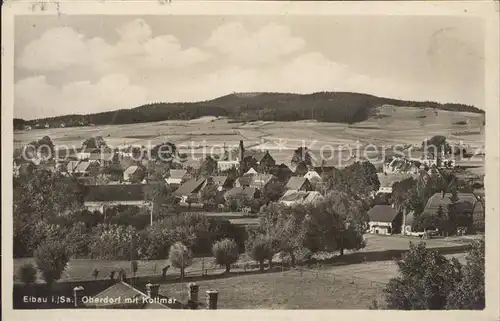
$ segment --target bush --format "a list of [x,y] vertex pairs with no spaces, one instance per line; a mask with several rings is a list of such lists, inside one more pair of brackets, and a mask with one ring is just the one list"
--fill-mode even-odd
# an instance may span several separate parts
[[135,244],[138,236],[136,229],[130,226],[127,227],[123,226],[101,224],[92,230],[92,241],[90,245],[90,251],[91,257],[95,259],[116,260],[128,260],[136,258],[137,254],[137,245]]
[[66,245],[61,242],[52,242],[39,246],[35,252],[35,258],[37,267],[41,272],[42,276],[45,281],[50,287],[53,283],[61,278],[62,274],[66,268],[67,264],[69,260],[69,254]]
[[181,273],[181,279],[183,279],[185,274],[185,268],[192,264],[192,253],[190,249],[180,242],[177,242],[171,246],[169,253],[169,259],[173,267],[180,269]]
[[239,256],[238,247],[235,241],[227,238],[225,238],[213,244],[212,251],[216,264],[226,267],[226,272],[230,272],[231,265],[237,261]]
[[272,239],[267,236],[260,234],[256,234],[249,237],[246,242],[245,247],[247,252],[251,258],[259,263],[260,271],[263,272],[264,270],[264,262],[267,258],[267,260],[272,260],[274,253],[273,248]]
[[27,263],[23,265],[18,269],[18,276],[21,281],[26,285],[27,285],[31,284],[35,282],[37,277],[36,276],[37,272],[33,265],[29,263]]

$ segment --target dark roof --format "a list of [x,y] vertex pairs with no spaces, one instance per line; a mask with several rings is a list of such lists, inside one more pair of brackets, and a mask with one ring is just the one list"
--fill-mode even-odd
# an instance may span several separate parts
[[213,183],[218,186],[223,186],[225,185],[228,178],[228,176],[214,176],[213,178],[212,176]]
[[247,196],[246,197],[253,199],[254,198],[256,193],[257,193],[257,189],[253,187],[235,187],[224,193],[224,198],[228,199],[228,198],[236,196],[242,193],[243,193]]
[[248,186],[252,183],[253,177],[256,175],[254,174],[246,174],[238,178],[238,181],[241,186]]
[[275,178],[275,176],[271,174],[257,174],[252,176],[252,179],[250,183],[250,186],[260,188],[260,187],[264,187],[268,182]]
[[254,158],[257,162],[261,162],[263,158],[267,155],[271,156],[268,151],[263,151],[249,150],[245,150],[243,154],[243,159],[250,157]]
[[[93,307],[100,308],[110,308],[114,307],[118,308],[122,308],[126,307],[131,308],[136,308],[149,309],[153,308],[158,309],[170,309],[170,307],[158,301],[149,303],[150,302],[143,302],[143,298],[149,298],[146,294],[142,292],[123,281],[119,281],[93,297],[93,304],[88,304]],[[126,303],[124,302],[129,299],[136,299],[136,302]],[[113,300],[120,303],[105,303],[105,300]],[[158,298],[163,299],[169,299],[159,295]]]
[[287,189],[294,190],[300,190],[304,184],[305,184],[308,182],[307,178],[301,177],[296,177],[294,176],[290,178],[286,186]]
[[398,212],[390,205],[377,205],[373,207],[368,211],[368,215],[371,222],[387,222],[387,223],[391,222],[395,219],[398,214]]
[[142,184],[112,184],[108,185],[85,185],[85,193],[84,200],[87,202],[126,201],[140,201],[145,200],[145,187],[148,185]]
[[169,178],[177,179],[181,179],[186,175],[187,171],[188,170],[178,169],[171,169],[169,172]]
[[[425,213],[433,214],[436,213],[441,204],[442,207],[445,213],[449,204],[451,204],[451,193],[447,193],[443,195],[442,193],[436,193],[429,199],[424,210]],[[457,193],[458,200],[457,209],[461,212],[472,212],[476,203],[478,201],[475,195],[471,193]]]
[[182,196],[190,194],[196,191],[206,180],[205,178],[200,178],[202,179],[193,179],[189,180],[180,186],[174,193],[175,196]]

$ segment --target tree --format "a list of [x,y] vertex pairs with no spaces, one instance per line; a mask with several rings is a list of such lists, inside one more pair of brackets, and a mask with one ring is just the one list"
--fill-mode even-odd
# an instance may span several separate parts
[[271,260],[274,254],[273,245],[273,241],[270,237],[263,234],[259,232],[253,232],[249,229],[249,236],[245,243],[245,248],[247,252],[251,258],[259,263],[260,272],[264,272],[264,260]]
[[35,259],[38,270],[40,270],[43,278],[49,287],[50,288],[54,282],[60,279],[66,267],[69,260],[69,254],[64,244],[60,242],[51,242],[40,245],[35,252]]
[[134,279],[138,270],[138,262],[136,260],[132,260],[131,263],[131,269]]
[[105,141],[102,136],[95,136],[87,139],[82,143],[82,148],[87,149],[97,149],[107,147],[107,145]]
[[173,161],[174,157],[178,155],[177,149],[176,145],[170,142],[164,142],[166,143],[161,143],[153,147],[150,152],[152,158],[154,158],[162,162],[165,162],[170,163]]
[[180,269],[181,275],[181,279],[184,279],[185,272],[185,268],[192,264],[192,253],[190,249],[180,242],[175,242],[171,247],[169,253],[169,259],[173,267]]
[[297,166],[301,163],[307,167],[308,166],[312,166],[312,157],[310,152],[308,148],[304,146],[300,146],[295,150],[294,151],[291,161],[291,163]]
[[202,163],[200,169],[200,175],[204,177],[212,176],[216,174],[217,173],[218,165],[217,161],[210,156],[206,156],[205,160]]
[[213,184],[207,184],[207,186],[202,190],[201,195],[201,201],[206,207],[210,209],[214,208],[217,204],[218,196],[219,192],[216,185],[212,183]]
[[424,141],[422,144],[422,148],[426,151],[430,153],[434,157],[438,158],[441,154],[449,154],[453,151],[451,147],[447,141],[445,136],[438,135]]
[[385,301],[388,309],[421,310],[429,309],[434,310],[444,309],[447,304],[447,298],[460,280],[462,276],[462,265],[454,258],[451,262],[435,250],[426,248],[425,244],[421,243],[417,245],[410,243],[409,249],[397,263],[399,270],[399,276],[390,280],[384,290]]
[[261,195],[262,201],[261,203],[266,205],[270,202],[274,202],[278,201],[285,191],[285,187],[284,184],[278,181],[271,181],[264,187],[263,192]]
[[226,273],[229,273],[231,265],[237,261],[239,256],[238,247],[234,240],[227,238],[225,238],[213,244],[212,251],[213,255],[215,259],[216,264],[222,265],[226,267]]
[[34,283],[36,281],[37,277],[37,272],[33,265],[30,263],[26,263],[19,267],[18,272],[18,278],[27,286]]
[[96,268],[94,268],[92,272],[92,276],[94,277],[94,280],[96,280],[98,276],[100,271]]
[[258,164],[257,160],[252,156],[246,156],[240,162],[240,175],[242,175],[252,168],[256,168]]
[[466,258],[467,263],[462,270],[463,277],[457,284],[453,291],[448,295],[446,309],[457,309],[480,310],[485,308],[485,239],[479,239],[472,244],[472,247]]

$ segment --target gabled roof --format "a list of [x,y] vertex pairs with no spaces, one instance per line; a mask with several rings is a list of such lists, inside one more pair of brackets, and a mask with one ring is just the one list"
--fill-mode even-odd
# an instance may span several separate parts
[[290,178],[286,186],[287,189],[292,190],[300,190],[303,186],[305,184],[308,182],[308,179],[303,177],[298,177],[294,176]]
[[[446,212],[449,204],[451,204],[451,193],[447,193],[443,195],[442,193],[436,193],[429,199],[425,207],[424,212],[432,214],[436,213],[439,207],[442,206],[444,212]],[[457,205],[459,211],[466,212],[472,212],[478,200],[474,194],[470,193],[457,193],[458,200]]]
[[226,184],[228,179],[228,176],[214,176],[213,178],[212,176],[213,183],[218,186],[222,186]]
[[323,195],[320,193],[316,191],[309,191],[307,195],[304,199],[303,202],[306,203],[312,203],[318,200],[324,199]]
[[135,173],[139,168],[137,165],[134,165],[130,166],[126,169],[125,170],[123,173],[125,175],[130,175]]
[[402,181],[409,178],[413,178],[416,180],[419,178],[418,174],[396,173],[377,173],[378,178],[380,183],[380,187],[392,187],[394,183]]
[[67,165],[67,170],[68,172],[72,172],[75,171],[78,165],[79,161],[70,161]]
[[188,170],[180,169],[171,169],[169,172],[169,178],[176,179],[181,179],[186,175],[187,171]]
[[[146,294],[142,292],[121,280],[98,294],[94,296],[92,302],[97,302],[90,305],[97,308],[103,308],[115,306],[121,308],[127,306],[127,307],[144,308],[153,308],[149,306],[154,304],[154,308],[170,309],[168,306],[158,302],[151,303],[143,302],[143,298],[149,298]],[[111,300],[111,299],[120,303],[116,304],[104,303],[105,302]],[[126,300],[131,300],[131,303],[125,303]],[[137,301],[133,300],[137,298]]]
[[254,158],[259,164],[262,160],[263,160],[266,155],[268,155],[272,157],[268,151],[249,150],[245,150],[243,154],[243,159],[250,157]]
[[293,190],[289,190],[285,192],[285,193],[280,199],[280,201],[289,202],[302,202],[307,197],[308,193],[309,192],[303,191]]
[[204,184],[206,180],[205,178],[200,178],[202,179],[193,179],[189,180],[180,186],[174,193],[175,196],[182,196],[187,195],[192,193],[202,186]]
[[246,186],[250,185],[252,181],[255,174],[244,174],[244,175],[238,178],[238,181],[241,186]]
[[399,213],[390,205],[376,205],[368,211],[368,215],[371,222],[384,222],[389,223],[393,221]]
[[86,172],[90,165],[90,162],[84,161],[81,162],[80,161],[75,170],[77,172]]
[[262,187],[264,186],[270,181],[274,178],[275,178],[274,175],[270,174],[255,174],[257,175],[253,175],[250,185],[254,187]]
[[253,187],[235,187],[224,193],[224,198],[226,199],[237,196],[238,195],[242,193],[246,195],[245,196],[252,199],[254,198],[256,193],[257,193],[257,189]]
[[85,191],[84,202],[101,202],[124,201],[144,201],[146,196],[145,189],[147,185],[141,184],[110,184],[106,185],[85,185]]

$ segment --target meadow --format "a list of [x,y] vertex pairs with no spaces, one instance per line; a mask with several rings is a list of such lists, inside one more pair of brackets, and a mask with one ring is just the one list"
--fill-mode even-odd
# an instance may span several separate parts
[[[63,274],[61,281],[74,281],[93,280],[92,271],[97,268],[99,272],[98,279],[107,279],[111,271],[118,271],[123,268],[130,275],[130,261],[97,260],[89,259],[71,259],[67,268]],[[407,250],[410,242],[420,242],[419,238],[400,236],[396,235],[392,236],[386,236],[366,234],[367,246],[359,252],[364,253],[397,250]],[[186,269],[186,276],[197,276],[201,275],[202,268],[208,269],[210,274],[216,274],[221,273],[225,270],[215,265],[213,257],[194,257],[193,264]],[[171,265],[168,259],[160,260],[138,261],[139,269],[138,267],[137,277],[156,275],[161,275],[163,266]],[[460,245],[459,241],[440,239],[431,239],[425,241],[426,245],[433,248],[445,248]],[[26,263],[36,264],[33,258],[16,258],[14,261],[14,271],[16,275],[20,266]],[[337,256],[337,253],[318,253],[315,257],[319,260],[331,259]],[[167,271],[167,276],[172,279],[179,277],[179,270],[172,267]],[[253,261],[245,255],[241,255],[238,264],[239,266]],[[20,284],[20,279],[15,275],[13,281]],[[38,275],[38,284],[43,282],[40,275]],[[360,264],[346,265],[346,267],[354,267]]]

